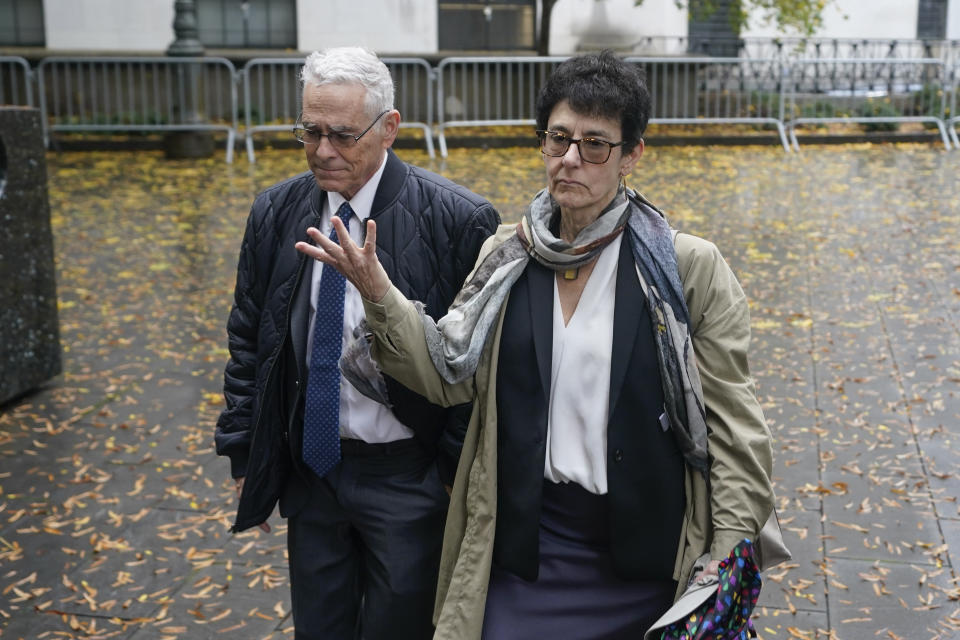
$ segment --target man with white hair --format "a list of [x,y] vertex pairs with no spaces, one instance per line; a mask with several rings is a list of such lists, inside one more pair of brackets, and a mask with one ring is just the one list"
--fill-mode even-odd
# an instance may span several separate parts
[[441,409],[388,378],[382,388],[362,392],[343,379],[337,361],[359,332],[364,315],[360,293],[339,274],[293,249],[297,241],[310,241],[305,229],[315,226],[336,241],[330,219],[338,215],[355,242],[362,244],[368,229],[376,229],[378,257],[406,297],[420,301],[435,319],[444,314],[474,264],[482,243],[496,228],[500,218],[489,202],[440,176],[402,162],[390,149],[402,118],[393,105],[394,87],[388,68],[372,53],[360,48],[338,48],[310,54],[302,68],[303,102],[294,135],[304,146],[309,171],[276,184],[258,195],[252,206],[240,252],[234,302],[227,326],[230,352],[224,383],[226,406],[216,425],[216,452],[229,457],[240,500],[233,531],[259,526],[269,532],[267,520],[279,500],[280,516],[287,518],[293,617],[297,639],[415,639],[432,637],[431,618],[448,497],[443,485],[451,484],[470,409]]

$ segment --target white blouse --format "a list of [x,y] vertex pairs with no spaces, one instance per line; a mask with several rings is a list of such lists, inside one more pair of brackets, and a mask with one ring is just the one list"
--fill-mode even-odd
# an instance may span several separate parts
[[554,278],[552,370],[550,391],[544,477],[554,482],[575,482],[594,494],[607,494],[606,460],[608,411],[617,267],[622,237],[622,233],[602,250],[569,323],[565,327],[556,282]]

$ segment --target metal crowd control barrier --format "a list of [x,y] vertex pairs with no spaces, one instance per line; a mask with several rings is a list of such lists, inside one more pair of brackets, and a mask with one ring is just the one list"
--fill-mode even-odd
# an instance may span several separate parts
[[452,127],[512,125],[531,125],[535,123],[534,113],[535,101],[539,88],[550,74],[566,57],[452,57],[441,60],[437,70],[437,104],[438,118],[437,131],[441,155],[447,157],[446,129]]
[[958,138],[957,125],[960,124],[960,55],[955,60],[952,71],[952,81],[950,90],[951,100],[950,117],[948,121],[949,125],[949,132],[955,148],[960,150],[960,138]]
[[17,56],[0,56],[0,104],[23,106],[34,106],[33,99],[32,72],[27,60]]
[[789,134],[793,148],[799,149],[795,128],[802,124],[823,125],[834,123],[861,123],[876,130],[895,129],[897,123],[917,122],[937,127],[945,148],[951,148],[944,117],[947,104],[947,66],[939,59],[823,59],[806,61],[800,60],[790,63]]
[[[243,88],[243,117],[245,124],[245,143],[248,159],[251,163],[255,162],[253,134],[269,131],[291,131],[300,112],[302,88],[298,77],[304,58],[257,58],[249,61],[242,70]],[[395,80],[395,105],[402,117],[401,127],[421,129],[424,133],[425,143],[430,157],[434,156],[431,126],[433,119],[433,71],[425,60],[414,58],[382,58]]]
[[[776,59],[712,58],[669,58],[627,57],[627,61],[644,67],[653,98],[653,117],[650,122],[660,124],[692,124],[713,123],[775,126],[785,150],[790,150],[783,121],[785,101],[781,62]],[[442,59],[438,69],[438,137],[442,156],[447,156],[446,128],[454,127],[513,125],[531,125],[535,123],[534,104],[539,88],[564,57],[517,57],[507,58],[465,57]]]
[[134,58],[92,57],[79,58],[52,57],[43,59],[37,68],[41,110],[44,114],[45,140],[49,140],[49,131],[141,132],[151,131],[223,131],[227,133],[226,162],[232,162],[237,126],[237,106],[236,71],[229,59],[213,57],[138,57]]
[[785,151],[790,151],[784,124],[785,102],[783,66],[778,59],[714,58],[710,57],[690,58],[629,58],[625,59],[644,68],[653,103],[651,124],[730,124],[775,127]]

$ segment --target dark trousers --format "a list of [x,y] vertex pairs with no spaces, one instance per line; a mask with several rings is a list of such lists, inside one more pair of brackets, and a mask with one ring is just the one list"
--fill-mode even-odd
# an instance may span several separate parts
[[300,480],[308,494],[302,507],[288,517],[288,544],[295,640],[426,640],[433,636],[432,615],[448,496],[441,483],[434,458],[428,455],[414,439],[381,445],[345,441],[342,462],[323,479]]

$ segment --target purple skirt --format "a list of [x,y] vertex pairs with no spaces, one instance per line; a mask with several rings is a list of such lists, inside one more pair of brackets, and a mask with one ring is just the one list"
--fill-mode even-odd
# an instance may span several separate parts
[[637,640],[672,604],[676,586],[675,581],[627,581],[615,576],[609,545],[607,496],[592,494],[574,483],[558,484],[544,480],[543,501],[539,539],[540,545],[539,574],[536,582],[528,582],[494,565],[491,572],[483,629],[483,640],[526,640],[532,637],[552,637],[567,640]]

